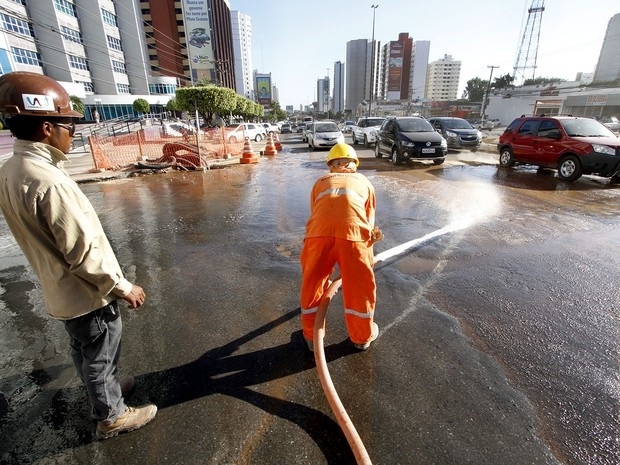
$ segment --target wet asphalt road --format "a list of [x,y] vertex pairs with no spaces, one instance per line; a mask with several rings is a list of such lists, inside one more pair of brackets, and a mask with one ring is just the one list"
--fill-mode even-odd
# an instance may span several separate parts
[[[361,170],[375,185],[378,201],[378,222],[387,238],[374,247],[377,253],[444,228],[448,230],[377,266],[378,300],[376,318],[382,333],[369,352],[358,353],[347,341],[339,295],[330,307],[327,320],[326,351],[330,372],[342,400],[374,464],[620,464],[618,267],[620,259],[620,189],[601,178],[585,177],[574,183],[561,182],[553,172],[537,173],[534,168],[499,169],[496,154],[451,153],[442,166],[395,167],[360,147]],[[8,464],[349,464],[356,463],[321,390],[312,356],[305,349],[299,325],[300,254],[311,186],[325,170],[325,151],[308,152],[296,135],[285,135],[283,153],[254,165],[240,165],[203,172],[172,173],[81,185],[98,212],[128,278],[146,288],[147,302],[139,311],[124,310],[123,373],[136,375],[138,386],[130,405],[154,402],[161,408],[155,420],[139,431],[97,443],[85,395],[72,366],[64,326],[46,317],[37,283],[0,218],[0,448],[0,462]]]

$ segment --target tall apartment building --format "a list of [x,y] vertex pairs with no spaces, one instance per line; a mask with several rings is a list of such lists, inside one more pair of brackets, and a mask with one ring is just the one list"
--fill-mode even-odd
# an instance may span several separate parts
[[237,93],[253,100],[254,98],[254,90],[252,74],[253,67],[252,64],[252,34],[251,17],[238,11],[231,11],[232,38],[234,57],[235,83],[235,89]]
[[139,11],[131,0],[77,0],[73,2],[66,0],[40,0],[25,3],[6,0],[0,0],[1,29],[0,38],[0,60],[3,72],[16,71],[29,71],[45,74],[59,81],[81,85],[83,95],[96,93],[103,94],[149,94],[149,76],[145,69],[146,49]]
[[594,75],[594,82],[614,81],[620,78],[620,12],[611,18],[608,24]]
[[413,100],[425,97],[426,79],[430,45],[430,41],[415,41],[406,33],[400,33],[398,40],[388,42],[382,49],[382,66],[380,74],[380,93],[381,99],[389,101],[400,100]]
[[[210,81],[222,86],[235,89],[235,68],[231,25],[230,2],[226,0],[204,0],[199,2],[190,0],[139,0],[149,54],[150,72],[156,75],[176,77],[181,85],[204,80]],[[132,0],[121,0],[128,3]]]
[[446,55],[441,59],[430,63],[428,71],[426,91],[427,98],[436,101],[456,100],[457,97],[460,74],[461,62],[453,60],[451,55]]
[[[365,39],[359,39],[347,42],[346,53],[346,83],[345,112],[356,114],[360,105],[365,106],[370,102],[371,92],[372,42]],[[375,51],[378,55],[378,46],[375,45]]]
[[325,78],[317,80],[317,102],[318,106],[317,111],[323,113],[327,112],[330,108],[329,103],[330,97],[330,93],[329,89],[330,83],[329,76],[326,76]]
[[412,54],[410,74],[410,80],[409,97],[411,100],[422,99],[426,98],[426,88],[430,50],[430,41],[421,40],[423,41],[414,41],[412,45]]
[[334,75],[332,97],[332,102],[333,112],[340,113],[344,112],[345,105],[344,107],[345,73],[345,65],[340,61],[334,62]]

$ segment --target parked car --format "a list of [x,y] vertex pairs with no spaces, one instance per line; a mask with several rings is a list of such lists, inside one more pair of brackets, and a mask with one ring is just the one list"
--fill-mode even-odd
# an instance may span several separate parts
[[352,132],[352,128],[355,126],[355,122],[353,121],[345,121],[343,125],[342,132],[346,134],[348,134]]
[[352,144],[363,143],[365,147],[369,147],[376,142],[376,134],[381,125],[386,119],[382,117],[360,117],[357,122],[356,125],[352,127]]
[[394,165],[404,162],[423,160],[431,160],[436,165],[443,164],[447,153],[447,141],[434,128],[427,120],[421,117],[412,116],[410,117],[387,117],[378,131],[375,149],[375,157],[380,158],[384,155],[389,157]]
[[265,128],[266,134],[272,134],[278,132],[280,130],[278,125],[276,124],[265,122],[267,123],[262,123],[263,127]]
[[518,164],[534,165],[558,170],[558,178],[568,181],[575,181],[584,174],[596,174],[603,177],[620,177],[620,139],[609,129],[599,122],[590,118],[566,116],[536,117],[520,117],[511,122],[500,136],[497,146],[500,165],[509,167]]
[[[297,125],[297,133],[303,133],[306,127],[306,123],[304,122],[299,122]],[[303,136],[302,137],[303,139]]]
[[480,131],[475,128],[465,119],[453,117],[435,117],[428,120],[438,133],[440,133],[446,140],[448,148],[468,148],[472,151],[476,152],[482,141],[482,135]]
[[327,121],[324,122],[320,121],[309,124],[310,129],[308,130],[307,137],[308,146],[314,149],[319,148],[330,148],[338,143],[344,143],[344,136],[338,126],[335,122]]
[[613,116],[609,116],[611,117],[604,117],[601,119],[601,123],[605,125],[606,127],[615,132],[616,132],[620,131],[620,121],[617,117]]
[[495,123],[493,120],[489,119],[483,119],[485,120],[477,119],[479,120],[474,120],[471,124],[476,128],[481,131],[484,130],[489,130],[489,131],[495,128]]
[[243,141],[247,137],[258,142],[266,138],[267,134],[263,124],[245,123],[240,124],[232,125],[227,127],[227,141],[233,143]]
[[280,126],[280,131],[282,134],[286,133],[290,133],[292,132],[292,128],[290,123],[282,123],[281,128]]

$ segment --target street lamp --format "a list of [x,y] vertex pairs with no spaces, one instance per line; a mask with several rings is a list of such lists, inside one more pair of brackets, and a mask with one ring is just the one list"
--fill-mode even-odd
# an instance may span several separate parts
[[371,61],[370,86],[370,96],[368,110],[368,116],[372,116],[371,115],[372,102],[374,97],[374,69],[375,47],[375,15],[376,9],[379,5],[378,4],[374,5],[370,5],[373,10],[373,19],[371,48],[372,52]]

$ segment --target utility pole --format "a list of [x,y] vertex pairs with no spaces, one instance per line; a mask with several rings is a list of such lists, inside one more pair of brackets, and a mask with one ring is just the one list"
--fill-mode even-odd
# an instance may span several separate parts
[[374,71],[375,49],[375,15],[376,9],[379,5],[378,4],[374,5],[374,4],[370,6],[373,10],[373,21],[372,32],[371,51],[372,49],[371,56],[370,85],[370,96],[368,108],[368,116],[371,116],[372,103],[374,96]]
[[499,66],[493,66],[491,65],[486,67],[491,69],[490,75],[486,90],[481,107],[481,112],[480,114],[481,118],[481,122],[484,123],[485,115],[485,110],[487,99],[488,101],[490,91],[493,72],[494,68],[499,68]]

